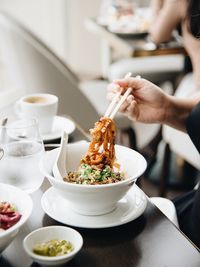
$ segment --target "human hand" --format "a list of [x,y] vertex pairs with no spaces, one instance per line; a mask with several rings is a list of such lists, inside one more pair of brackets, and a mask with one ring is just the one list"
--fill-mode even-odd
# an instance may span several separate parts
[[169,97],[162,89],[150,82],[144,79],[132,78],[124,78],[126,79],[117,80],[113,83],[109,85],[108,90],[107,99],[112,100],[115,94],[120,90],[123,95],[127,88],[132,87],[132,93],[128,96],[126,100],[121,107],[120,111],[127,115],[131,120],[147,123],[160,123],[164,122],[167,108],[169,104]]

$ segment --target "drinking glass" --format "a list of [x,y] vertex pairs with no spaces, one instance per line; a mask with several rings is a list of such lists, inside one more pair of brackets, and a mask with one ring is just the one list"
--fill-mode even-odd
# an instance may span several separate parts
[[18,187],[30,193],[31,193],[39,188],[44,178],[42,174],[39,169],[39,161],[44,152],[44,147],[43,142],[38,129],[38,124],[36,120],[32,119],[10,120],[9,119],[6,125],[0,127],[0,182],[10,184]]

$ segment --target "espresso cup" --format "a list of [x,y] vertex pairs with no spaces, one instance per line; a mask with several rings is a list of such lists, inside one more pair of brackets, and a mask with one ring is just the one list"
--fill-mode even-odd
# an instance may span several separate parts
[[37,119],[39,125],[39,129],[41,134],[45,134],[51,132],[52,130],[53,122],[54,118],[57,113],[58,105],[58,97],[54,95],[50,94],[46,94],[38,93],[37,94],[33,94],[24,96],[17,101],[15,105],[15,111],[18,117],[22,119],[33,118]]

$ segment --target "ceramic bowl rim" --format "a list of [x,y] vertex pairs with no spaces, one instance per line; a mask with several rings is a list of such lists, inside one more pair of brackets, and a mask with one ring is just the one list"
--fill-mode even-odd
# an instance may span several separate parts
[[[121,148],[126,149],[132,152],[133,152],[140,157],[143,162],[144,167],[143,168],[137,175],[136,177],[130,177],[124,180],[120,181],[116,183],[107,184],[95,185],[79,184],[75,184],[59,180],[54,177],[53,174],[51,175],[45,170],[43,162],[44,160],[47,156],[47,154],[45,153],[40,160],[39,165],[39,167],[41,171],[45,176],[45,177],[49,179],[54,183],[56,183],[65,187],[82,188],[88,189],[91,188],[95,189],[100,188],[118,187],[118,186],[129,183],[134,182],[144,173],[147,167],[147,163],[145,157],[144,159],[143,155],[136,151],[130,148],[124,146],[118,145],[114,145],[118,148]],[[47,152],[48,154],[52,153],[52,154],[59,150],[59,148],[57,148]],[[73,145],[73,143],[69,144],[67,145]]]
[[[53,262],[57,262],[57,261],[66,259],[74,257],[81,249],[83,245],[83,238],[81,234],[76,230],[70,227],[58,225],[53,225],[51,226],[40,227],[40,228],[34,230],[27,235],[25,237],[23,241],[23,247],[27,254],[34,259],[44,261]],[[80,244],[77,246],[73,248],[75,249],[71,252],[67,254],[59,256],[46,256],[38,255],[30,250],[28,246],[26,244],[27,240],[32,237],[35,233],[43,231],[44,230],[51,229],[54,228],[58,228],[72,231],[75,234],[73,235],[77,235],[80,240]]]
[[19,188],[9,184],[4,183],[0,183],[0,187],[3,186],[9,187],[17,191],[28,199],[30,206],[28,211],[26,215],[22,216],[18,222],[14,225],[8,229],[0,233],[0,239],[8,235],[16,230],[19,230],[22,225],[27,221],[31,214],[33,209],[33,201],[30,196],[26,192]]

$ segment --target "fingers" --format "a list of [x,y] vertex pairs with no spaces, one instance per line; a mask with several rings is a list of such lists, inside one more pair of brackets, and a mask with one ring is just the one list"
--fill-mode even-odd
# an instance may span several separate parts
[[[129,77],[130,78],[127,78],[116,80],[108,86],[107,99],[111,101],[115,96],[117,92],[121,91],[121,96],[127,89],[128,88],[133,88],[133,90],[136,90],[141,88],[146,85],[147,81],[144,79],[133,78]],[[129,119],[133,120],[137,120],[138,115],[137,108],[137,104],[135,99],[134,98],[134,94],[130,94],[127,98],[126,100],[121,106],[119,110],[121,112],[127,115]]]
[[142,87],[143,87],[146,82],[146,80],[145,79],[141,79],[129,77],[130,78],[119,79],[114,81],[114,85],[115,84],[123,88],[127,88],[130,87],[134,89],[138,89]]
[[137,104],[135,100],[133,100],[127,108],[126,112],[126,116],[127,115],[129,119],[136,121],[137,121],[138,114],[137,109]]
[[116,94],[117,93],[115,93],[111,91],[112,92],[108,92],[106,96],[107,100],[112,101]]
[[137,107],[137,102],[135,100],[133,95],[129,95],[125,102],[123,104],[120,109],[120,111],[126,115],[130,120],[137,121],[138,114]]
[[[121,106],[119,110],[121,112],[127,115],[129,119],[134,120],[136,120],[136,110],[135,112],[136,106],[136,102],[133,95],[131,94],[130,94]],[[120,87],[115,85],[116,84],[111,84],[108,89],[109,90],[107,94],[107,99],[111,101],[115,97],[116,93],[116,90],[119,90]]]
[[132,88],[135,90],[143,87],[148,82],[144,79],[133,78],[129,77],[129,78],[120,79],[116,80],[112,83],[108,85],[107,92],[108,90],[107,96],[108,100],[111,100],[115,93],[119,92],[119,90],[121,90],[121,94],[123,95],[127,88],[131,87]]
[[108,85],[107,90],[107,94],[106,98],[110,101],[112,101],[112,100],[119,91],[122,92],[122,88],[117,84],[116,83],[112,83]]
[[133,95],[129,95],[124,103],[121,105],[120,110],[120,111],[124,113],[128,110],[127,109],[130,105],[134,99]]
[[120,86],[117,84],[113,82],[114,83],[109,84],[107,88],[108,91],[111,92],[115,92],[115,93],[119,91],[120,90],[121,90]]

